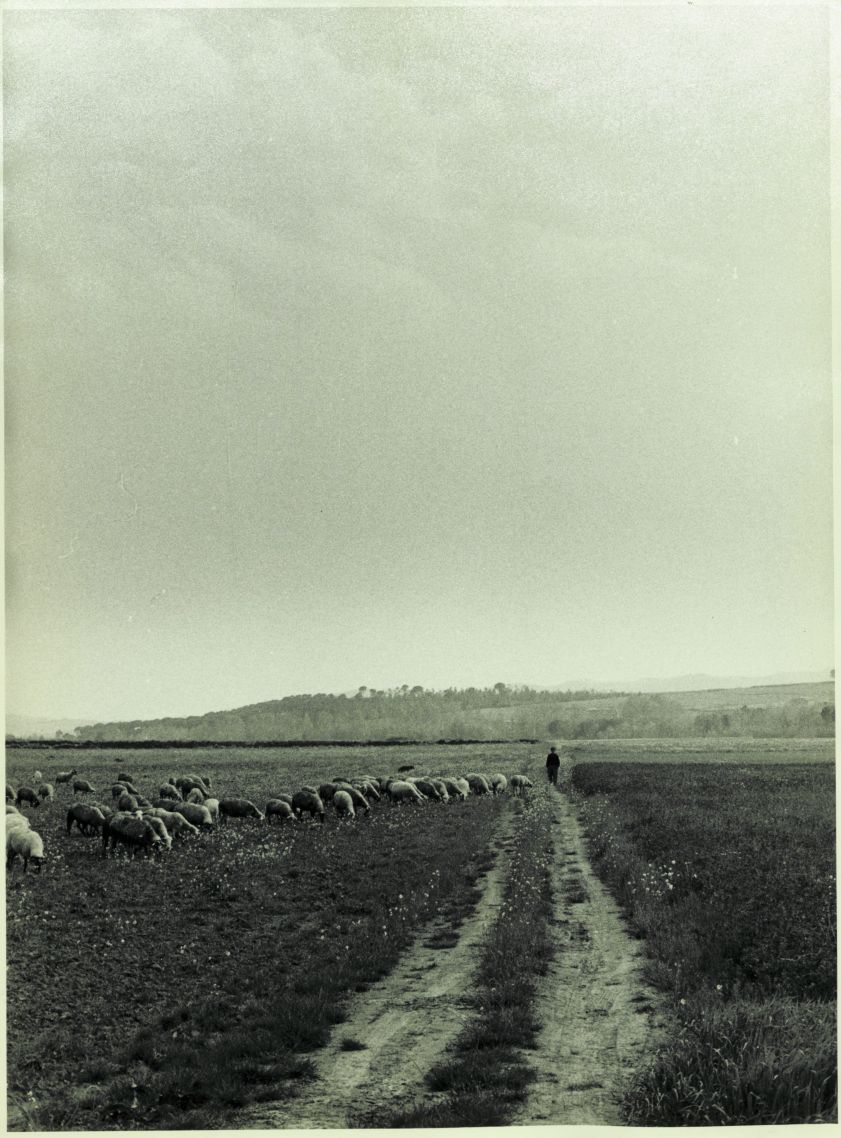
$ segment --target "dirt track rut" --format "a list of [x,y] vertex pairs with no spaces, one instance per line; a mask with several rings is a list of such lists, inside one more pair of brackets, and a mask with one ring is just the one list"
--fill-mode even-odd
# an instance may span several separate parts
[[653,1051],[662,1032],[663,1018],[659,996],[642,980],[642,949],[629,935],[618,908],[590,867],[578,818],[568,796],[548,790],[553,800],[555,844],[555,884],[557,899],[554,926],[556,953],[538,990],[537,1018],[543,1024],[536,1051],[527,1053],[537,1077],[522,1108],[511,1121],[511,1125],[578,1124],[621,1125],[618,1096],[635,1068]]
[[[237,1121],[237,1128],[345,1129],[353,1118],[375,1109],[405,1109],[421,1099],[427,1103],[438,1097],[424,1085],[424,1078],[458,1034],[471,1013],[468,998],[481,943],[499,910],[506,874],[511,815],[503,814],[495,841],[499,856],[479,884],[483,892],[471,916],[460,926],[458,942],[451,948],[430,948],[424,943],[447,926],[431,923],[389,975],[349,1003],[347,1020],[335,1030],[328,1045],[314,1056],[315,1078],[298,1097],[281,1103],[258,1104],[245,1110]],[[343,1040],[354,1040],[366,1045],[363,1050],[342,1050]]]

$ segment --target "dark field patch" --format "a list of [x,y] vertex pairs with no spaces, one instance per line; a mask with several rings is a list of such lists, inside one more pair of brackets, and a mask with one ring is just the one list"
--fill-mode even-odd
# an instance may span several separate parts
[[[252,1099],[284,1097],[308,1071],[307,1057],[344,1018],[343,1004],[352,992],[387,974],[419,928],[434,917],[449,916],[455,926],[470,910],[478,880],[493,862],[488,850],[500,814],[511,801],[473,798],[463,803],[394,808],[383,802],[351,824],[309,822],[271,827],[249,820],[236,821],[203,836],[178,842],[158,860],[101,859],[99,842],[65,830],[66,807],[73,795],[64,788],[58,801],[33,812],[32,824],[44,837],[47,859],[42,875],[8,874],[7,917],[10,1128],[116,1129],[220,1126],[226,1112]],[[338,760],[328,752],[248,751],[140,752],[57,754],[15,751],[8,775],[17,785],[37,766],[49,782],[56,771],[74,766],[110,801],[108,789],[120,768],[128,769],[149,798],[170,775],[195,772],[211,776],[214,793],[249,797],[262,809],[268,796],[325,780]],[[341,770],[351,775],[392,773],[399,756],[341,751]],[[429,773],[500,769],[496,754],[486,767],[473,749],[456,766],[424,766]]]

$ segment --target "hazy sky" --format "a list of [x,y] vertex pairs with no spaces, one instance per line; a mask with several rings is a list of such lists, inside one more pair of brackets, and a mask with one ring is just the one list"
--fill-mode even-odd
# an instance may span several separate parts
[[705,672],[748,674],[830,667],[832,656],[831,443],[827,12],[815,8],[706,8],[698,4],[666,8],[7,11],[5,23],[8,710],[21,713],[109,718],[199,713],[299,692],[418,683],[434,687]]

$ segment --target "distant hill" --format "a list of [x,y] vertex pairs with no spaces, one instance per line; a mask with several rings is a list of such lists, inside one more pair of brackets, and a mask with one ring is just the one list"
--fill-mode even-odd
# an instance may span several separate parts
[[12,714],[6,714],[6,734],[26,738],[35,738],[54,739],[59,732],[66,734],[72,734],[76,728],[92,723],[91,718],[62,719],[50,719],[46,718]]
[[102,741],[243,742],[359,740],[363,741],[513,738],[564,739],[689,737],[713,736],[826,738],[834,735],[834,682],[824,680],[814,683],[772,685],[650,692],[572,688],[562,691],[496,684],[493,688],[428,691],[419,686],[382,690],[363,688],[352,694],[304,694],[199,716],[76,725],[75,737]]

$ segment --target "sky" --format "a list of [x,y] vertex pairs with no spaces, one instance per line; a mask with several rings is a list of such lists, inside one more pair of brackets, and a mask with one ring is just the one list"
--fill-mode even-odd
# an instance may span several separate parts
[[7,710],[21,714],[110,719],[196,714],[296,693],[419,684],[433,688],[700,673],[751,675],[830,668],[833,649],[827,12],[819,8],[660,7],[6,11],[5,23]]

